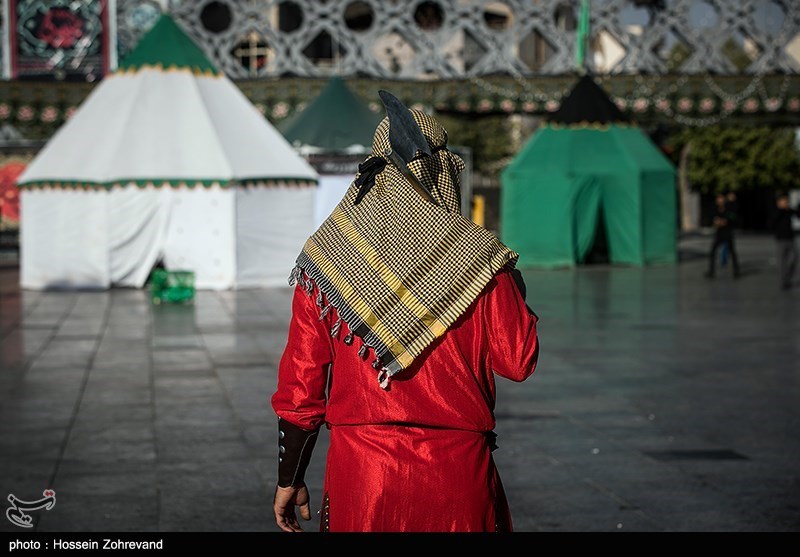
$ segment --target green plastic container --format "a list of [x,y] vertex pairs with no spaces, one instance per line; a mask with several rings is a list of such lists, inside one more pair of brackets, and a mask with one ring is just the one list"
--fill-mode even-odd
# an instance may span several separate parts
[[151,298],[154,304],[169,303],[189,303],[193,302],[195,295],[195,276],[194,272],[185,270],[176,270],[170,271],[163,269],[155,269],[151,276]]

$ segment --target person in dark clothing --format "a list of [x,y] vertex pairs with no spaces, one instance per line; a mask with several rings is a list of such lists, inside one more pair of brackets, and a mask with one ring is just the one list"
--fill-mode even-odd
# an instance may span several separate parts
[[793,209],[791,208],[788,194],[783,193],[778,195],[776,202],[776,211],[771,219],[770,226],[774,234],[777,243],[781,285],[782,289],[790,289],[798,258],[798,254],[794,239],[795,235],[792,222],[792,216],[800,217],[800,203]]
[[740,274],[738,259],[735,247],[733,230],[738,216],[732,211],[725,194],[719,193],[716,197],[716,207],[713,219],[713,223],[715,230],[714,238],[711,249],[709,260],[709,268],[705,275],[708,279],[715,277],[715,267],[717,255],[717,250],[723,245],[727,244],[728,254],[731,260],[734,278],[738,278]]
[[[733,213],[738,217],[738,200],[735,192],[728,192],[726,196],[726,202],[728,210]],[[722,267],[725,267],[729,258],[729,245],[725,243],[721,246],[720,253],[720,263]]]

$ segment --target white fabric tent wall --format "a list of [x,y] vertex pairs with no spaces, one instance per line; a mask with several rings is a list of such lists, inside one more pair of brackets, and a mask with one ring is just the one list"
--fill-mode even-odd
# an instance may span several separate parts
[[112,285],[140,288],[144,286],[152,269],[163,253],[171,210],[172,189],[168,187],[161,188],[128,186],[121,188],[113,188],[108,194],[108,222],[110,281]]
[[313,223],[313,211],[316,187],[277,186],[273,187],[249,187],[237,189],[236,218],[237,240],[237,286],[245,288],[287,286],[289,275],[306,240],[315,230]]
[[343,198],[347,190],[352,183],[354,178],[352,174],[347,175],[320,175],[318,186],[314,203],[314,230],[319,227]]
[[194,272],[196,289],[232,289],[236,283],[236,240],[235,209],[235,188],[222,188],[213,186],[206,188],[199,187],[177,189],[173,191],[169,222],[164,249],[164,266],[171,271],[186,270]]
[[31,189],[22,191],[21,214],[29,222],[37,222],[36,226],[23,226],[21,232],[21,287],[29,289],[65,288],[105,289],[112,286],[143,287],[156,263],[161,259],[167,269],[193,271],[197,289],[221,289],[287,286],[289,274],[306,239],[314,232],[313,212],[316,187],[264,186],[248,187],[142,188],[131,185],[109,190]]
[[[23,288],[37,289],[58,288],[89,289],[104,289],[110,286],[108,219],[108,198],[106,190],[34,190],[21,190],[20,203],[20,283]],[[35,222],[35,226],[27,225]]]

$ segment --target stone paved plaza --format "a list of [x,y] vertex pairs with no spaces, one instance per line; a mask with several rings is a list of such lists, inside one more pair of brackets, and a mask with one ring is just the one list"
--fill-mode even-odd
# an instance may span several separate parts
[[[509,497],[516,531],[796,531],[800,526],[800,289],[779,290],[774,244],[769,236],[742,235],[738,246],[745,276],[735,281],[726,267],[714,281],[703,278],[710,238],[699,235],[682,239],[679,265],[641,269],[602,265],[569,270],[525,270],[529,304],[540,316],[541,357],[536,373],[522,385],[498,378],[498,449],[494,454]],[[269,405],[290,314],[290,288],[198,292],[193,305],[151,305],[147,290],[117,289],[98,292],[20,291],[16,266],[0,267],[0,496],[35,500],[49,487],[56,491],[57,503],[50,511],[33,511],[36,531],[277,531],[270,509],[276,473],[276,422]],[[315,511],[319,508],[327,436],[323,433],[307,476]],[[0,531],[21,532],[20,528],[2,519]],[[307,530],[319,529],[316,515]]]

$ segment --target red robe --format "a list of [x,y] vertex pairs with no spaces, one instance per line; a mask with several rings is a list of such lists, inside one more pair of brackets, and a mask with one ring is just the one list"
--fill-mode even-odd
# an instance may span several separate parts
[[330,334],[337,317],[334,308],[321,321],[316,289],[310,296],[299,286],[295,288],[288,341],[279,366],[277,389],[271,403],[278,416],[308,431],[324,423],[330,429],[320,528],[324,531],[398,531],[415,532],[512,531],[511,518],[503,488],[491,454],[491,432],[495,426],[495,373],[513,381],[523,381],[534,372],[538,356],[537,317],[529,311],[508,270],[501,270],[457,322],[406,369],[393,376],[388,390],[381,389],[371,363],[375,356],[371,349],[365,357],[358,357],[361,340],[345,344],[347,329],[344,325],[335,337]]

